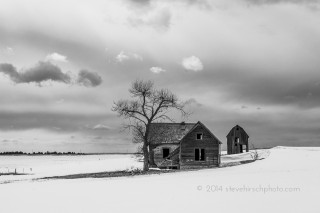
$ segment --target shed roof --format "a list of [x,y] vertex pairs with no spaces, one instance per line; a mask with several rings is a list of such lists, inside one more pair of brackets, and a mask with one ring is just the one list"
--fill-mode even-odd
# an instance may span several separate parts
[[228,134],[227,137],[230,136],[234,136],[236,131],[240,131],[246,135],[247,135],[248,139],[249,137],[249,136],[241,126],[237,125],[233,127]]

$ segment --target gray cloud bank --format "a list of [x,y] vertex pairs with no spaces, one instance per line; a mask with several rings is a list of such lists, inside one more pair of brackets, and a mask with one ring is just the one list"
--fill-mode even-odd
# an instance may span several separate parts
[[5,131],[20,130],[41,129],[45,129],[53,131],[66,132],[70,132],[92,130],[101,129],[105,127],[100,123],[104,123],[108,120],[114,120],[115,115],[111,115],[106,113],[96,114],[95,115],[83,113],[77,113],[69,114],[71,113],[51,112],[18,112],[6,111],[0,110],[0,130]]
[[[320,75],[315,73],[313,74],[307,74],[297,71],[293,71],[289,73],[273,75],[268,73],[262,74],[258,70],[265,70],[258,66],[251,69],[245,70],[239,67],[235,68],[230,67],[225,69],[221,68],[220,70],[212,65],[208,65],[208,70],[217,70],[214,72],[207,72],[197,73],[196,79],[192,72],[191,74],[184,77],[185,83],[181,83],[186,87],[189,85],[196,85],[194,91],[201,93],[201,91],[213,90],[220,93],[222,100],[230,102],[230,101],[244,105],[269,106],[291,106],[298,107],[301,109],[306,109],[319,108],[320,104]],[[178,74],[171,78],[174,79],[178,78]],[[259,72],[254,73],[255,69]]]
[[[41,61],[33,67],[25,70],[22,72],[18,72],[16,67],[8,63],[4,63],[0,64],[0,72],[8,76],[13,82],[18,84],[21,83],[36,83],[40,84],[44,82],[49,81],[59,82],[67,84],[71,84],[72,80],[69,74],[63,73],[59,67],[47,61],[45,62]],[[78,75],[77,83],[80,85],[83,85],[87,87],[94,87],[100,85],[102,82],[102,78],[96,73],[85,70],[81,70]]]
[[39,83],[50,80],[59,82],[68,83],[70,82],[70,76],[62,72],[60,68],[54,65],[49,62],[39,62],[37,65],[29,69],[28,69],[24,72],[18,72],[16,68],[11,64],[3,63],[5,64],[0,64],[0,72],[1,72],[9,76],[12,81],[16,83],[30,83],[32,82]]
[[94,87],[100,85],[102,82],[102,78],[97,73],[86,71],[88,70],[81,70],[78,75],[78,83],[88,87]]

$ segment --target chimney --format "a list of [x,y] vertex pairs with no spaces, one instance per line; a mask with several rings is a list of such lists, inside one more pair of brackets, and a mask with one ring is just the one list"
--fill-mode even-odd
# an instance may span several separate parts
[[180,123],[181,127],[181,130],[185,130],[186,128],[185,122],[184,121]]

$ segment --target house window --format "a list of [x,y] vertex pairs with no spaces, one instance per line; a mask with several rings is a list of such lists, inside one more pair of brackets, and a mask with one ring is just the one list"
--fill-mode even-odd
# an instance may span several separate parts
[[195,161],[205,161],[205,149],[197,149],[199,148],[195,149]]
[[196,138],[198,140],[202,140],[203,138],[203,134],[201,133],[197,133]]
[[170,150],[169,148],[164,148],[162,149],[163,153],[163,158],[165,158],[169,156]]

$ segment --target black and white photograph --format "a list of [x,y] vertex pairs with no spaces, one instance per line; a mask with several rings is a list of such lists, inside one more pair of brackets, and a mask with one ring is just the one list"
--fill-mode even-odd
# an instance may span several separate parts
[[25,0],[0,0],[0,213],[186,213],[209,212],[240,213],[301,212],[316,213],[320,211],[320,0]]

